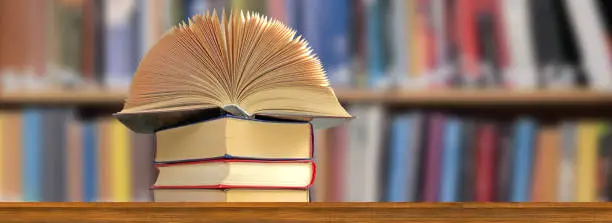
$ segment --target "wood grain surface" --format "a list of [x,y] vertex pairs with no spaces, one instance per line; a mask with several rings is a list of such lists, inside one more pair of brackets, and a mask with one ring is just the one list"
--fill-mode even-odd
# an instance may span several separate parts
[[71,223],[92,222],[237,222],[612,222],[612,204],[608,203],[143,203],[0,203],[0,222],[67,222]]

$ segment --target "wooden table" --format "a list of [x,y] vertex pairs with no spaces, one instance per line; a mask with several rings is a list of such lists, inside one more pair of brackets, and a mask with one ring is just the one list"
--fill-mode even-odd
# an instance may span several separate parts
[[606,203],[0,203],[0,222],[67,222],[71,223],[92,222],[612,222],[612,204]]

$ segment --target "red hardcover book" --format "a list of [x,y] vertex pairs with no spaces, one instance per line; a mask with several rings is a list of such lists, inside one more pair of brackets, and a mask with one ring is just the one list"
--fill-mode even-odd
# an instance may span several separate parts
[[475,200],[479,202],[493,201],[494,197],[494,179],[496,178],[495,173],[495,149],[497,134],[497,130],[495,124],[487,123],[480,127],[477,134],[478,139],[476,156],[476,192]]
[[306,189],[312,186],[316,173],[316,168],[315,163],[311,160],[293,160],[289,161],[285,160],[281,161],[236,159],[217,159],[213,160],[208,160],[192,162],[157,164],[154,166],[160,171],[156,183],[151,187],[154,189],[230,189],[234,188],[253,189]]
[[456,22],[458,42],[459,53],[461,60],[461,71],[465,74],[464,78],[470,82],[477,81],[480,77],[480,72],[479,68],[480,60],[478,44],[477,29],[476,22],[477,6],[478,2],[475,0],[457,0],[456,5]]

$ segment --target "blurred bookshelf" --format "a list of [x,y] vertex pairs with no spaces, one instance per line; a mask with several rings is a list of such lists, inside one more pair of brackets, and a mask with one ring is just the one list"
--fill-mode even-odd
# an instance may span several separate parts
[[319,170],[312,192],[314,201],[612,201],[612,110],[612,33],[610,0],[486,0],[139,0],[58,0],[41,2],[37,0],[0,1],[0,161],[0,201],[151,201],[149,187],[156,176],[150,162],[154,154],[154,135],[135,134],[113,119],[111,114],[120,110],[132,76],[140,60],[165,31],[189,17],[207,10],[240,9],[254,11],[282,21],[304,37],[320,59],[338,98],[356,119],[347,125],[315,132],[315,158]]

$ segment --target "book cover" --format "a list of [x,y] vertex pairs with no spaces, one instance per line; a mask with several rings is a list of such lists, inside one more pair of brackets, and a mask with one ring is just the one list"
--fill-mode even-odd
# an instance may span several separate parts
[[534,143],[537,125],[534,119],[526,117],[521,117],[514,124],[514,137],[515,143],[513,144],[514,148],[513,163],[514,169],[512,175],[510,195],[510,202],[525,202],[531,200],[531,186],[534,150]]
[[441,163],[440,184],[439,201],[444,202],[454,202],[459,201],[460,177],[461,160],[459,155],[464,151],[461,151],[461,147],[462,121],[457,117],[448,117],[445,121],[443,133],[443,143],[441,155]]
[[98,140],[105,140],[100,137],[99,129],[95,120],[84,120],[83,123],[82,133],[83,137],[82,146],[82,167],[83,202],[95,202],[99,197],[99,193],[100,183],[105,182],[99,180],[99,169],[104,167],[99,165],[102,163],[98,160],[98,153],[100,144]]
[[302,187],[300,186],[273,186],[251,185],[226,184],[198,185],[157,185],[159,178],[155,185],[150,188],[155,189],[223,189],[241,188],[246,189],[306,189],[310,188],[313,184],[315,179],[316,173],[316,167],[315,162],[308,160],[281,161],[261,160],[250,160],[228,159],[218,159],[216,160],[211,160],[191,162],[178,163],[166,164],[157,164],[154,166],[158,169],[165,167],[172,167],[190,165],[206,164],[217,163],[223,163],[227,164],[236,163],[247,163],[270,164],[281,164],[285,163],[290,164],[295,164],[300,163],[309,164],[311,168],[310,182],[306,185]]
[[21,136],[23,152],[21,164],[23,172],[22,173],[22,184],[23,201],[30,202],[42,201],[43,199],[42,185],[43,181],[42,166],[44,157],[42,157],[43,149],[43,124],[43,111],[37,108],[29,108],[24,111],[22,122],[23,120],[23,127]]
[[495,187],[495,180],[496,178],[495,167],[498,149],[495,147],[499,144],[497,143],[498,131],[497,126],[493,123],[483,123],[478,130],[478,136],[476,154],[476,186],[475,201],[480,202],[489,202],[494,201]]
[[413,183],[408,181],[409,174],[409,170],[411,151],[411,146],[414,135],[411,130],[414,119],[408,114],[402,114],[395,117],[391,120],[391,136],[389,146],[387,170],[388,177],[387,178],[385,201],[392,202],[406,202],[409,195],[408,185]]

